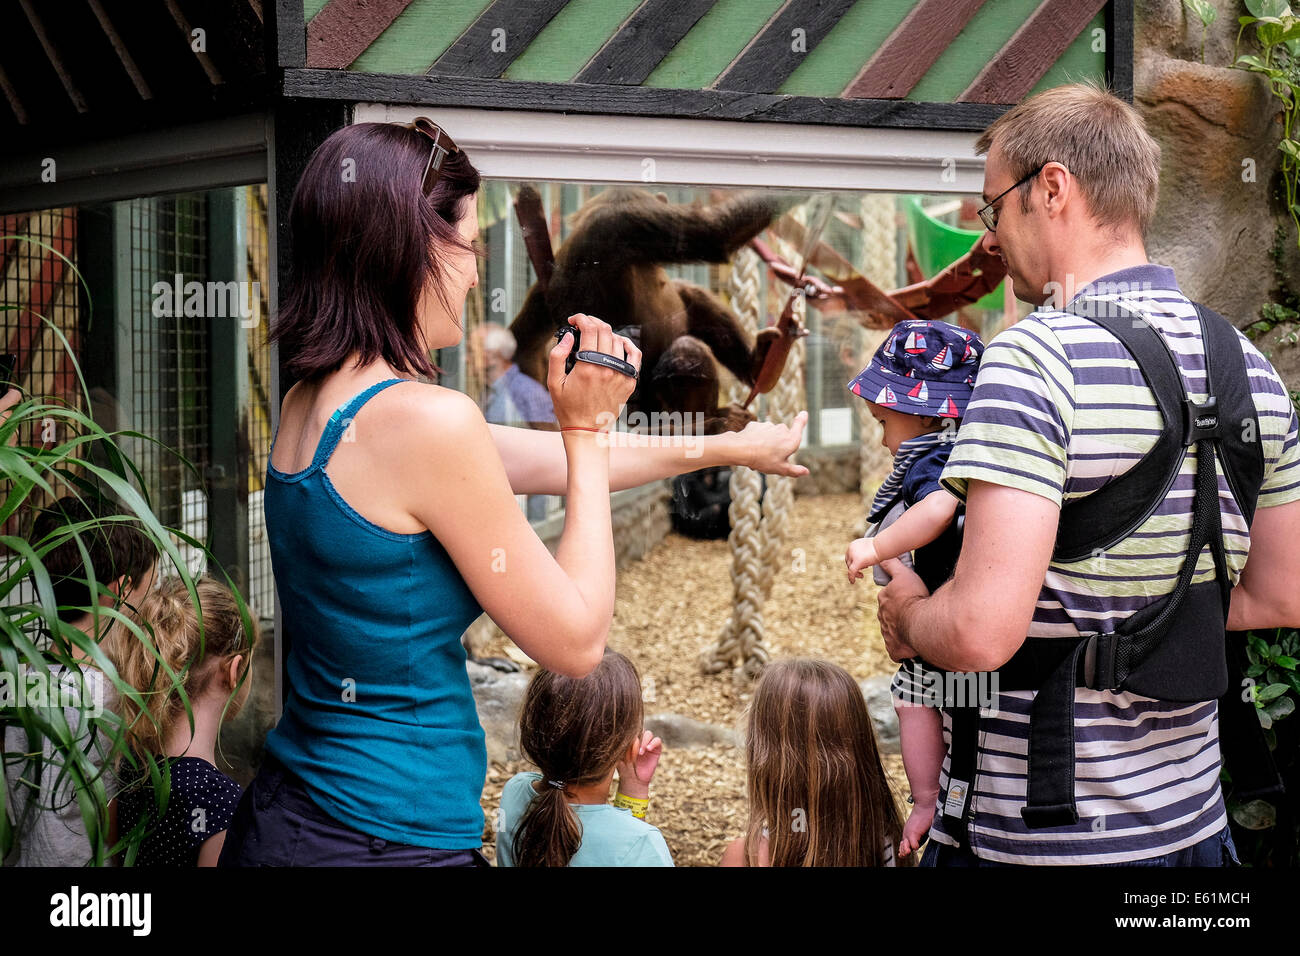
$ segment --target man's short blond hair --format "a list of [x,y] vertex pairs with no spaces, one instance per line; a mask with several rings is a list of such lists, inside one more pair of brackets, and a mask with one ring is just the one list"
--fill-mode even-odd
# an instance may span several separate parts
[[[1157,202],[1161,147],[1148,132],[1139,112],[1099,83],[1082,82],[1051,88],[1028,98],[994,121],[979,137],[974,148],[981,156],[997,145],[1012,179],[1018,181],[1049,161],[1062,163],[1077,181],[1092,215],[1099,225],[1112,227],[1118,232],[1132,225],[1144,239],[1154,216]],[[1028,210],[1028,197],[1033,183],[1027,183],[1019,189],[1023,212]]]

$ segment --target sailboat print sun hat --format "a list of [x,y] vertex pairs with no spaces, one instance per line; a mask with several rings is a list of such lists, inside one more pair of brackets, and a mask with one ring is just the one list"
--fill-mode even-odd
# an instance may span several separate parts
[[939,320],[906,320],[895,325],[868,364],[847,386],[856,395],[883,407],[907,414],[955,418],[961,418],[970,397],[984,344],[975,333]]

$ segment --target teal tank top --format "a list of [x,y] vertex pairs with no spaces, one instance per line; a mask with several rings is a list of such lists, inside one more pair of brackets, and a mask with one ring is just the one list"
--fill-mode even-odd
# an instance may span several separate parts
[[485,741],[470,687],[461,635],[482,610],[445,550],[429,530],[409,535],[388,530],[365,519],[341,497],[324,470],[347,425],[371,396],[404,379],[392,379],[371,386],[332,414],[308,468],[290,475],[268,463],[264,505],[272,565],[282,610],[282,626],[289,643],[286,698],[282,718],[266,739],[266,750],[302,779],[310,796],[326,813],[361,832],[394,842],[444,849],[479,848],[485,822],[479,803],[487,768]]

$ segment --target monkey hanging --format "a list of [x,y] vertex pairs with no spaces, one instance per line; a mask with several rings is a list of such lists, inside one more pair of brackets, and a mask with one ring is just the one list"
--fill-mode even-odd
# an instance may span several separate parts
[[543,384],[555,331],[570,315],[581,312],[597,316],[639,344],[643,354],[641,374],[627,412],[703,414],[706,434],[741,428],[755,416],[736,405],[720,406],[717,361],[746,385],[753,385],[765,351],[742,329],[736,316],[712,292],[691,283],[670,278],[662,266],[669,263],[727,262],[735,251],[763,230],[791,201],[768,195],[743,194],[704,206],[669,203],[665,198],[637,188],[609,188],[585,203],[575,215],[572,232],[552,260],[538,194],[529,186],[522,186],[517,201],[525,237],[539,281],[533,285],[510,328],[517,341],[516,360],[521,370]]

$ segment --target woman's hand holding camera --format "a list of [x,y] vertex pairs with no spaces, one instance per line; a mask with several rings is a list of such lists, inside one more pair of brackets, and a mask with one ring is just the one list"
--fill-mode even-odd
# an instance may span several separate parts
[[[552,400],[557,420],[562,428],[597,429],[603,430],[617,419],[621,409],[635,388],[636,380],[614,369],[580,361],[566,374],[564,365],[574,346],[572,333],[566,333],[550,352],[547,384]],[[585,314],[575,314],[567,321],[580,332],[579,350],[600,352],[628,362],[639,371],[643,354],[629,338],[615,334],[607,322]]]

